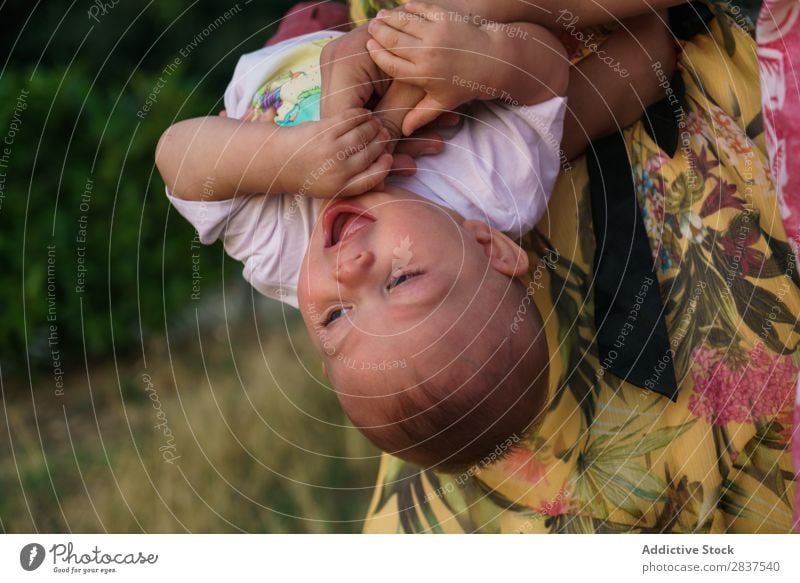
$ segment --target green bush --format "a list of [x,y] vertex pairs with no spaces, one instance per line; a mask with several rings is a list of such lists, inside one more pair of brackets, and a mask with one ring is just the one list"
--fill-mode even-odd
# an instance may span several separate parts
[[[291,2],[245,3],[209,2],[197,3],[155,3],[145,6],[121,2],[89,19],[86,8],[64,14],[64,6],[45,3],[20,34],[3,35],[12,60],[0,78],[0,223],[0,239],[5,273],[0,280],[0,362],[8,372],[28,360],[43,371],[56,365],[82,367],[85,357],[99,359],[135,349],[147,336],[164,333],[165,319],[191,305],[193,253],[200,253],[201,289],[205,294],[218,285],[224,273],[237,274],[240,267],[224,257],[220,246],[191,250],[192,229],[169,205],[152,159],[159,134],[176,119],[215,113],[238,56],[261,46]],[[13,16],[11,7],[3,13],[3,21],[25,23],[24,15]]]
[[[15,360],[26,347],[37,364],[48,361],[51,348],[57,349],[71,362],[81,362],[84,341],[89,359],[110,355],[112,348],[124,351],[140,341],[140,323],[145,334],[162,329],[164,315],[191,303],[191,229],[173,210],[170,214],[161,182],[153,167],[153,148],[167,121],[139,122],[135,115],[146,88],[158,77],[140,73],[130,89],[117,98],[114,93],[90,88],[92,79],[82,68],[75,68],[39,69],[32,78],[26,73],[9,73],[12,83],[2,85],[0,99],[11,104],[22,94],[25,109],[18,109],[15,127],[19,127],[8,155],[10,161],[0,219],[4,242],[5,276],[0,282],[0,349],[5,359]],[[158,106],[175,113],[195,84],[175,75],[160,93]],[[220,280],[220,254],[206,247],[201,252],[206,287]],[[213,100],[200,98],[190,107],[208,109]]]

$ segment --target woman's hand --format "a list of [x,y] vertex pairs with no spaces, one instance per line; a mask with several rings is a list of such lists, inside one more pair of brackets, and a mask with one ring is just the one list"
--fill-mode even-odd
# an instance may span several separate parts
[[321,85],[320,117],[324,119],[344,110],[352,108],[364,108],[371,109],[386,92],[391,84],[392,79],[381,71],[373,61],[365,45],[370,36],[366,26],[361,26],[329,42],[323,48],[320,59]]

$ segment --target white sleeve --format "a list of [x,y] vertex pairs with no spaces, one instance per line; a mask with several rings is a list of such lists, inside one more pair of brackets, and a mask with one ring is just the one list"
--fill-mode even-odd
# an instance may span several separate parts
[[173,196],[167,189],[167,197],[179,213],[190,222],[197,231],[200,242],[207,245],[221,239],[228,255],[244,264],[243,277],[261,294],[297,307],[297,282],[301,265],[315,219],[315,200],[304,197],[294,197],[287,195],[266,195],[260,194],[240,195],[228,200],[216,201],[189,201]]
[[395,184],[458,211],[465,218],[482,220],[501,231],[517,237],[532,229],[544,214],[560,168],[561,156],[560,145],[567,98],[557,97],[536,105],[514,107],[495,102],[476,102],[458,132],[447,141],[443,154],[418,159],[416,176],[389,180]]

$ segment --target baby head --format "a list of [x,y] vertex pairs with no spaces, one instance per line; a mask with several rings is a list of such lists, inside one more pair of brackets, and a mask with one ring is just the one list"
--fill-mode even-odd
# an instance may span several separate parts
[[524,302],[526,290],[519,277],[528,271],[527,254],[510,239],[482,222],[469,220],[403,189],[389,187],[384,191],[328,203],[313,232],[301,270],[298,291],[301,313],[344,410],[356,427],[381,449],[419,465],[447,470],[466,469],[523,433],[542,410],[547,396],[547,352],[541,318],[532,303]]

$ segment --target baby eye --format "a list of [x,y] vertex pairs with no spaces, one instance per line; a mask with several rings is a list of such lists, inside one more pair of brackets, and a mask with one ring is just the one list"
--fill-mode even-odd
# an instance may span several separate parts
[[387,290],[390,291],[394,288],[398,286],[419,275],[419,273],[412,272],[402,274],[395,278],[391,280],[387,286]]
[[342,317],[345,313],[346,308],[338,308],[331,311],[326,318],[324,324],[326,327],[336,320]]

